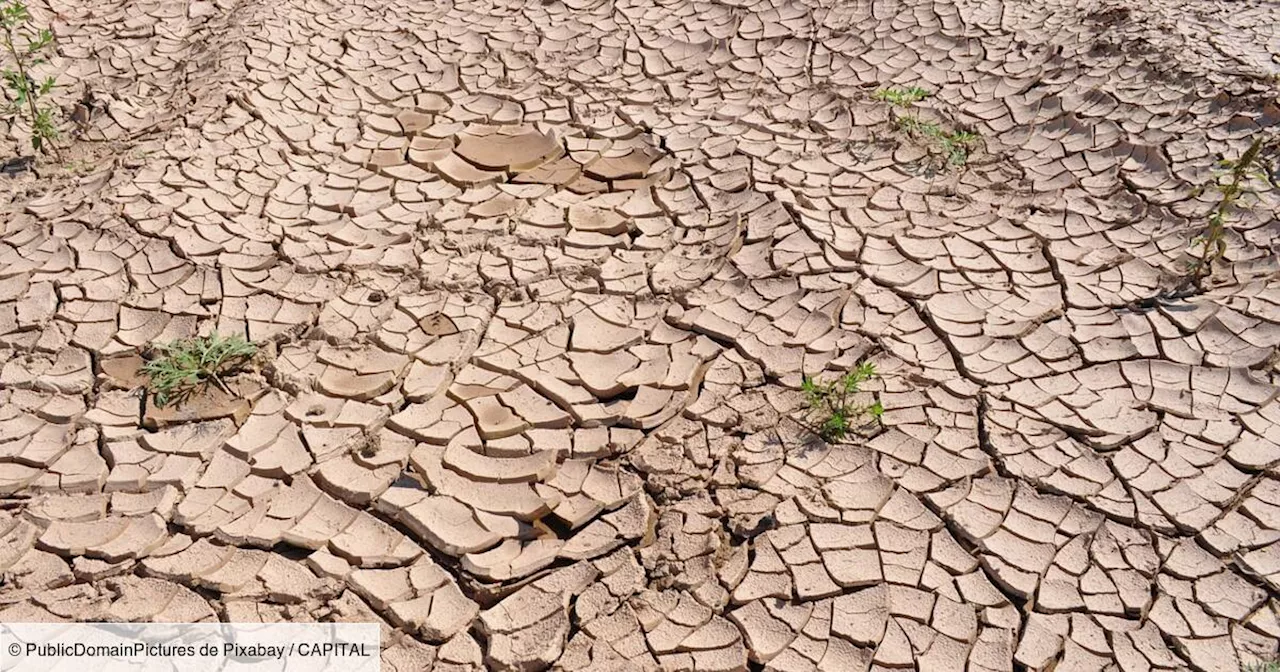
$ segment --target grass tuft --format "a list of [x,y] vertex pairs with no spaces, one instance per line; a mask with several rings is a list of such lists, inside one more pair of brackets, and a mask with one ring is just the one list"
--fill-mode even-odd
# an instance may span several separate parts
[[887,103],[900,108],[906,108],[927,98],[931,95],[928,91],[920,87],[911,87],[907,88],[890,88],[878,90],[871,95],[876,100]]
[[153,356],[141,369],[149,378],[148,387],[158,407],[181,402],[208,384],[213,384],[230,394],[223,379],[239,370],[257,354],[258,347],[240,336],[222,337],[215,332],[208,336],[177,340],[171,343],[152,345]]

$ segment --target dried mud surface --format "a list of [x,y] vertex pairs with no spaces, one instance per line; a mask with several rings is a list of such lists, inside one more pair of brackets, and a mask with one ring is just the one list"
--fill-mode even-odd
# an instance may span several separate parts
[[[1266,2],[1105,3],[1004,0],[847,2],[217,0],[51,1],[36,10],[60,37],[61,99],[76,121],[67,151],[77,165],[6,178],[0,237],[0,620],[375,621],[384,624],[384,670],[497,670],[1229,670],[1276,655],[1280,632],[1280,415],[1275,351],[1280,339],[1277,196],[1265,195],[1233,220],[1226,262],[1203,295],[1153,301],[1173,283],[1214,200],[1200,191],[1219,156],[1237,157],[1255,134],[1276,129],[1277,9]],[[157,409],[138,393],[138,352],[150,343],[218,330],[265,344],[267,364],[181,410]],[[827,446],[794,424],[802,374],[839,373],[868,357],[878,365],[884,426],[873,436]],[[877,87],[917,85],[934,92],[919,114],[983,138],[964,166],[938,169],[936,156],[895,130]],[[4,126],[4,152],[17,154],[23,129]]]

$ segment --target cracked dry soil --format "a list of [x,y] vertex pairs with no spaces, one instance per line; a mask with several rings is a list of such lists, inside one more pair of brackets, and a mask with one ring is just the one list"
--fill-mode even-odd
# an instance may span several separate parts
[[[33,11],[58,34],[59,103],[80,107],[68,151],[84,157],[74,175],[52,164],[4,180],[0,242],[0,621],[371,621],[383,624],[383,670],[1153,670],[1229,671],[1276,656],[1280,638],[1280,435],[1278,196],[1264,193],[1232,219],[1228,253],[1207,293],[1162,301],[1214,201],[1201,191],[1217,158],[1238,156],[1257,133],[1276,132],[1280,11],[1271,2],[984,0],[789,1],[613,0],[279,0],[49,0]],[[217,330],[262,343],[270,363],[188,408],[156,409],[138,393],[138,352],[148,344]],[[870,358],[884,424],[874,436],[826,446],[793,424],[802,374],[838,374]],[[939,168],[924,145],[895,131],[878,87],[925,87],[919,115],[982,137],[965,165]],[[4,125],[3,151],[15,157],[25,141],[21,127]]]

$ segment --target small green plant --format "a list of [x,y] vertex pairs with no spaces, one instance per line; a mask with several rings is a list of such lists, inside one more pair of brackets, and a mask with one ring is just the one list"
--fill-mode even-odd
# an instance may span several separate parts
[[[1239,200],[1246,194],[1255,194],[1260,190],[1273,186],[1275,177],[1271,168],[1263,157],[1263,150],[1269,143],[1260,135],[1254,139],[1248,149],[1235,161],[1224,159],[1217,165],[1213,182],[1209,186],[1218,192],[1218,201],[1209,214],[1207,228],[1191,241],[1192,246],[1199,246],[1201,251],[1190,267],[1185,284],[1192,284],[1199,290],[1204,290],[1204,280],[1212,274],[1214,263],[1222,259],[1227,249],[1226,233],[1228,217],[1237,209]],[[1203,191],[1203,186],[1196,194]]]
[[872,94],[873,98],[879,101],[888,103],[898,108],[909,108],[915,103],[928,98],[931,94],[926,90],[920,87],[911,87],[907,88],[891,88],[878,90]]
[[808,408],[802,424],[828,442],[837,442],[842,440],[851,432],[869,423],[860,419],[866,414],[874,421],[878,421],[885,411],[878,400],[867,406],[858,405],[855,400],[861,385],[877,376],[873,362],[863,362],[851,371],[832,381],[821,383],[806,375],[801,382]]
[[206,337],[196,337],[153,346],[153,357],[143,365],[142,372],[149,377],[148,389],[153,393],[156,405],[160,407],[181,402],[210,382],[231,395],[223,378],[237,372],[258,353],[258,347],[239,336],[222,337],[215,332]]
[[978,142],[979,136],[975,133],[964,131],[948,131],[935,123],[921,120],[915,116],[903,116],[896,119],[897,126],[906,133],[927,139],[948,166],[962,166],[967,162],[970,149]]
[[1272,660],[1260,661],[1243,665],[1240,672],[1280,672],[1280,661]]
[[45,153],[52,149],[56,156],[60,154],[54,142],[59,136],[54,117],[55,108],[41,101],[55,86],[55,77],[49,76],[37,83],[31,76],[31,69],[48,61],[44,54],[53,44],[53,33],[47,28],[35,29],[26,6],[21,0],[0,0],[0,26],[4,48],[13,62],[12,67],[3,70],[3,78],[11,99],[8,114],[24,116],[31,128],[31,145],[36,152]]
[[924,120],[912,111],[915,104],[927,98],[932,94],[920,87],[880,89],[871,95],[874,99],[884,102],[901,111],[893,113],[893,121],[899,130],[911,136],[923,139],[927,142],[931,154],[941,158],[942,166],[963,166],[967,161],[971,150],[980,139],[976,133],[961,130],[949,131],[936,123]]

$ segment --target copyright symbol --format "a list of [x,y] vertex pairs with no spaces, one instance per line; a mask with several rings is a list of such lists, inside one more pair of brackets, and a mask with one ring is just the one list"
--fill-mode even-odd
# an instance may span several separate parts
[[15,656],[19,656],[22,652],[22,648],[20,644],[15,642],[16,643],[11,643],[8,647],[8,651],[10,655]]

